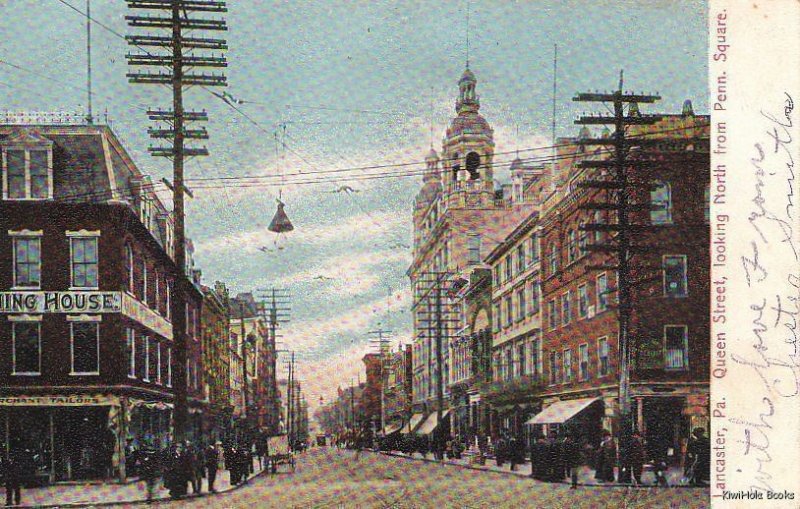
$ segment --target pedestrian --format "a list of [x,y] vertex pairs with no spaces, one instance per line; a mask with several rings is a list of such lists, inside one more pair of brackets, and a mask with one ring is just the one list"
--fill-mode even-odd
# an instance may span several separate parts
[[708,484],[710,473],[710,441],[705,435],[705,430],[699,427],[694,429],[692,436],[687,446],[687,458],[686,462],[689,475],[687,475],[691,484],[697,486],[703,486]]
[[617,459],[617,449],[615,440],[608,430],[604,430],[597,454],[598,461],[595,478],[602,482],[614,482],[614,469]]
[[645,451],[644,442],[641,436],[638,432],[634,432],[631,438],[628,450],[628,456],[626,459],[626,464],[635,485],[641,485],[641,476],[645,459]]
[[576,489],[578,477],[578,469],[581,463],[580,443],[575,435],[571,433],[565,436],[562,444],[563,452],[563,462],[567,475],[571,480],[571,484],[570,489]]
[[506,442],[505,431],[503,430],[498,438],[495,443],[495,458],[497,467],[500,468],[502,467],[506,460],[506,454],[507,446]]
[[259,463],[259,467],[262,471],[265,467],[264,464],[264,460],[266,456],[267,439],[266,435],[262,434],[257,443],[257,452]]
[[208,491],[212,493],[216,493],[216,490],[214,486],[216,478],[218,466],[219,453],[214,444],[210,444],[206,449],[204,457],[208,484]]
[[164,480],[165,486],[169,491],[170,497],[174,499],[179,499],[186,495],[186,481],[183,468],[183,452],[176,443],[170,449],[167,455]]
[[536,438],[531,450],[531,477],[532,477],[538,480],[546,480],[548,476],[549,464],[547,440],[541,435]]
[[519,452],[518,454],[519,443],[515,436],[511,435],[507,435],[507,449],[506,454],[507,459],[510,464],[510,471],[515,472],[516,466],[519,462]]
[[159,451],[145,451],[140,457],[140,464],[139,469],[140,477],[144,479],[146,484],[147,502],[151,503],[154,498],[158,480],[161,474]]
[[227,456],[225,459],[226,467],[229,471],[230,477],[230,485],[238,485],[241,478],[239,452],[237,446],[231,446],[227,452]]
[[21,493],[22,475],[20,462],[20,458],[17,451],[13,451],[5,457],[3,463],[3,474],[6,492],[6,506],[21,505]]
[[193,494],[199,493],[199,487],[196,473],[197,471],[197,456],[193,446],[189,441],[185,441],[184,444],[181,466],[181,470],[184,481],[184,485],[191,485]]
[[561,453],[561,444],[554,432],[548,439],[547,446],[548,468],[547,479],[552,482],[557,482],[563,480],[564,476],[563,474],[564,470]]

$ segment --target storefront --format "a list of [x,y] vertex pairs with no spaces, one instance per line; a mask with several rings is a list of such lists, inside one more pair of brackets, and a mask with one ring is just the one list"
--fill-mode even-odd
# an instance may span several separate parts
[[6,452],[16,451],[28,457],[33,464],[35,480],[41,484],[62,481],[104,479],[115,476],[119,471],[121,454],[120,437],[120,399],[115,395],[68,395],[7,396],[0,398],[0,410],[5,431],[4,447]]
[[530,426],[530,433],[535,436],[549,436],[553,434],[573,433],[577,434],[580,441],[594,445],[599,444],[603,428],[603,418],[605,414],[604,403],[600,397],[586,397],[566,400],[556,400],[545,404],[544,409],[526,421],[525,424]]

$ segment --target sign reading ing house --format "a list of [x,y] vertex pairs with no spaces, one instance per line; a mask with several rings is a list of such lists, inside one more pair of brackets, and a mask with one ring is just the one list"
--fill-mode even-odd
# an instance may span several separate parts
[[120,292],[81,291],[65,291],[61,292],[49,291],[14,291],[10,292],[0,292],[0,313],[28,313],[32,314],[51,313],[120,313],[122,306],[122,300]]

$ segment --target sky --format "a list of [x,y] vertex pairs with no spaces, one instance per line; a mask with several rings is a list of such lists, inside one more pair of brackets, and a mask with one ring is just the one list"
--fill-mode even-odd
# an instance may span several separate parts
[[[186,92],[186,108],[208,110],[209,156],[187,163],[187,178],[265,176],[258,186],[229,185],[197,190],[187,204],[187,226],[206,285],[223,280],[233,294],[277,287],[290,289],[292,311],[278,348],[297,351],[299,377],[312,408],[335,397],[337,388],[364,378],[361,357],[372,348],[369,331],[390,329],[393,346],[411,340],[410,290],[406,270],[411,263],[412,203],[422,177],[404,175],[412,166],[339,171],[320,184],[297,184],[320,171],[421,162],[432,144],[438,151],[445,128],[453,116],[458,82],[467,58],[477,78],[482,113],[494,128],[497,153],[549,145],[551,138],[554,45],[558,44],[556,135],[576,135],[575,116],[587,108],[570,100],[577,91],[614,89],[624,68],[625,89],[659,93],[663,100],[646,111],[679,112],[684,99],[691,99],[696,113],[708,113],[707,66],[707,6],[700,0],[540,1],[406,1],[339,2],[330,0],[281,2],[228,0],[227,93],[239,101],[240,113],[200,88]],[[0,111],[86,111],[86,19],[66,4],[85,12],[85,0],[0,0]],[[170,105],[169,91],[165,87],[128,84],[125,54],[131,50],[121,36],[138,32],[126,26],[127,4],[118,0],[92,0],[93,110],[104,123],[106,119],[141,169],[156,181],[172,176],[169,162],[148,156],[146,108]],[[277,239],[268,229],[279,193],[296,230]],[[388,178],[354,181],[354,177],[379,170]],[[496,180],[507,180],[505,169],[496,171]],[[354,192],[335,191],[348,184]]]

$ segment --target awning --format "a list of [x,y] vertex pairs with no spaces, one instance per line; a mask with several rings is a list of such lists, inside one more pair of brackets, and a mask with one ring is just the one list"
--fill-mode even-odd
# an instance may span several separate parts
[[398,431],[399,431],[402,426],[402,424],[390,424],[385,426],[384,433],[387,436]]
[[530,425],[537,424],[561,424],[569,420],[601,398],[582,398],[555,402],[536,415],[524,423]]
[[[432,412],[425,421],[419,428],[417,431],[418,434],[425,435],[432,433],[435,430],[439,423],[436,412]],[[450,410],[446,410],[442,412],[442,418],[444,419],[448,414]]]
[[412,415],[412,416],[408,424],[408,433],[414,432],[419,424],[423,421],[424,415],[420,413],[416,413]]

